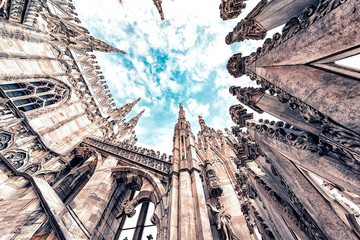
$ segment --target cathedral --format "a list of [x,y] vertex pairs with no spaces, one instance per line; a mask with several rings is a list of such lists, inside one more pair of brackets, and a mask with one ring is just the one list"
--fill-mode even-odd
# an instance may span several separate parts
[[[226,68],[230,75],[238,79],[238,85],[229,87],[229,93],[240,102],[232,106],[221,106],[227,109],[234,125],[224,129],[216,129],[207,125],[205,117],[198,116],[200,132],[194,133],[182,103],[178,103],[177,123],[173,127],[173,148],[170,156],[138,145],[134,130],[144,111],[138,113],[130,119],[126,118],[141,99],[117,106],[93,52],[108,52],[127,53],[93,36],[81,24],[71,0],[0,0],[0,240],[73,240],[77,239],[124,240],[156,239],[161,240],[321,240],[352,240],[360,237],[360,62],[355,68],[340,63],[344,59],[352,59],[360,54],[360,0],[262,0],[222,38],[227,45],[245,41],[261,41],[263,46],[247,56],[239,52],[229,57]],[[247,0],[220,0],[219,17],[225,21],[238,18],[247,7]],[[165,19],[160,0],[153,0],[161,19]],[[241,87],[244,77],[251,79],[256,87]],[[269,114],[278,120],[255,119],[254,115]],[[282,26],[282,31],[271,36],[267,32]]]

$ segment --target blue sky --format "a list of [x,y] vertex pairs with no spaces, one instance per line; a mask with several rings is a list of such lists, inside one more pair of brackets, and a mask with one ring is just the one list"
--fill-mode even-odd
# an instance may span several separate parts
[[119,53],[96,53],[101,68],[118,106],[134,100],[141,96],[142,99],[126,119],[128,119],[143,109],[146,109],[135,130],[138,137],[138,145],[171,154],[173,129],[177,120],[178,106],[181,101],[184,106],[187,118],[191,124],[193,132],[196,136],[199,128],[197,115],[202,115],[208,125],[217,129],[229,128],[234,125],[231,120],[228,111],[230,106],[239,102],[229,94],[228,89],[231,85],[255,85],[246,77],[235,79],[227,73],[226,66],[227,61],[234,53],[241,52],[246,56],[254,51],[264,41],[247,41],[229,46],[225,44],[225,37],[245,15],[255,6],[258,1],[247,1],[248,6],[239,18],[225,22],[221,20],[219,10],[220,1],[206,0],[163,0],[163,8],[165,16],[165,21],[161,21],[152,0],[125,0],[122,6],[118,0],[91,0],[93,1],[73,0],[83,25],[89,29],[92,35],[107,42],[112,45],[127,52],[126,56]]

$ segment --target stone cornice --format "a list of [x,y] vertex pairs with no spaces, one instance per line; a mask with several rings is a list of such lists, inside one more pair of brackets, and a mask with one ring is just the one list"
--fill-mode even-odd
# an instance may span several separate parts
[[[155,152],[153,150],[149,150],[125,145],[121,143],[115,144],[112,142],[106,141],[92,137],[93,138],[87,138],[84,142],[84,144],[91,146],[101,151],[103,151],[120,158],[123,160],[161,174],[167,176],[170,174],[172,163],[163,160],[154,156]],[[141,151],[146,150],[146,153]]]

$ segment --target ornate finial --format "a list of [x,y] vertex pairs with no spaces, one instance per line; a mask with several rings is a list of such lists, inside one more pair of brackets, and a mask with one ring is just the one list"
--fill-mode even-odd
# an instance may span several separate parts
[[235,42],[241,42],[248,39],[259,40],[264,39],[266,35],[266,29],[259,23],[253,19],[242,19],[236,26],[233,30],[232,32],[229,32],[225,39],[226,44],[230,45],[231,44]]
[[220,11],[220,17],[224,20],[234,19],[235,18],[239,16],[244,8],[246,7],[246,3],[243,3],[247,0],[222,0],[222,1],[219,7]]
[[244,74],[245,74],[245,59],[241,57],[243,55],[240,53],[236,53],[238,54],[234,54],[228,61],[227,65],[227,69],[230,74],[235,77],[235,78],[240,77]]
[[178,120],[186,120],[185,113],[184,109],[183,111],[183,106],[181,102],[179,105],[179,115]]
[[201,115],[198,116],[199,120],[199,124],[201,128],[201,131],[204,131],[207,127],[204,120],[203,119]]
[[136,125],[139,119],[145,111],[145,109],[143,109],[139,114],[138,112],[137,116],[132,118],[132,119],[128,122],[132,124],[133,123]]
[[239,22],[233,30],[233,31],[228,34],[225,39],[226,44],[231,44],[235,42],[239,42],[243,41],[247,39],[260,40],[265,38],[267,30],[258,22],[256,21],[256,17],[268,3],[268,0],[261,0],[253,10],[243,19]]
[[245,121],[253,118],[253,113],[247,113],[247,109],[246,109],[240,104],[236,104],[238,105],[234,105],[229,108],[229,111],[233,122],[239,126],[241,128],[246,126]]
[[232,86],[229,88],[229,92],[233,95],[236,96],[239,101],[249,107],[255,111],[259,113],[263,113],[264,111],[256,105],[262,98],[265,94],[265,90],[263,88],[243,87],[245,88],[240,87]]

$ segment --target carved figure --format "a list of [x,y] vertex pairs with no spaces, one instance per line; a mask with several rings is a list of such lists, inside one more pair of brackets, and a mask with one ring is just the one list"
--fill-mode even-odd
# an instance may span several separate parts
[[126,215],[131,218],[132,217],[134,216],[136,212],[135,208],[133,204],[133,201],[127,200],[125,200],[121,205],[121,209],[120,214],[115,218],[118,219],[122,217],[122,216]]
[[227,67],[228,72],[234,77],[236,78],[241,77],[244,73],[245,75],[245,58],[242,58],[242,54],[240,53],[236,53],[238,54],[235,54],[228,60]]
[[246,3],[243,3],[247,0],[223,0],[219,7],[220,11],[220,17],[224,20],[234,19],[235,18],[239,16],[244,8],[246,7]]
[[210,203],[207,203],[207,204],[210,208],[212,212],[215,216],[215,219],[217,227],[218,230],[222,230],[225,236],[225,240],[240,240],[236,235],[233,230],[230,223],[231,215],[225,212],[225,209],[222,207],[216,207],[218,208],[213,207]]

